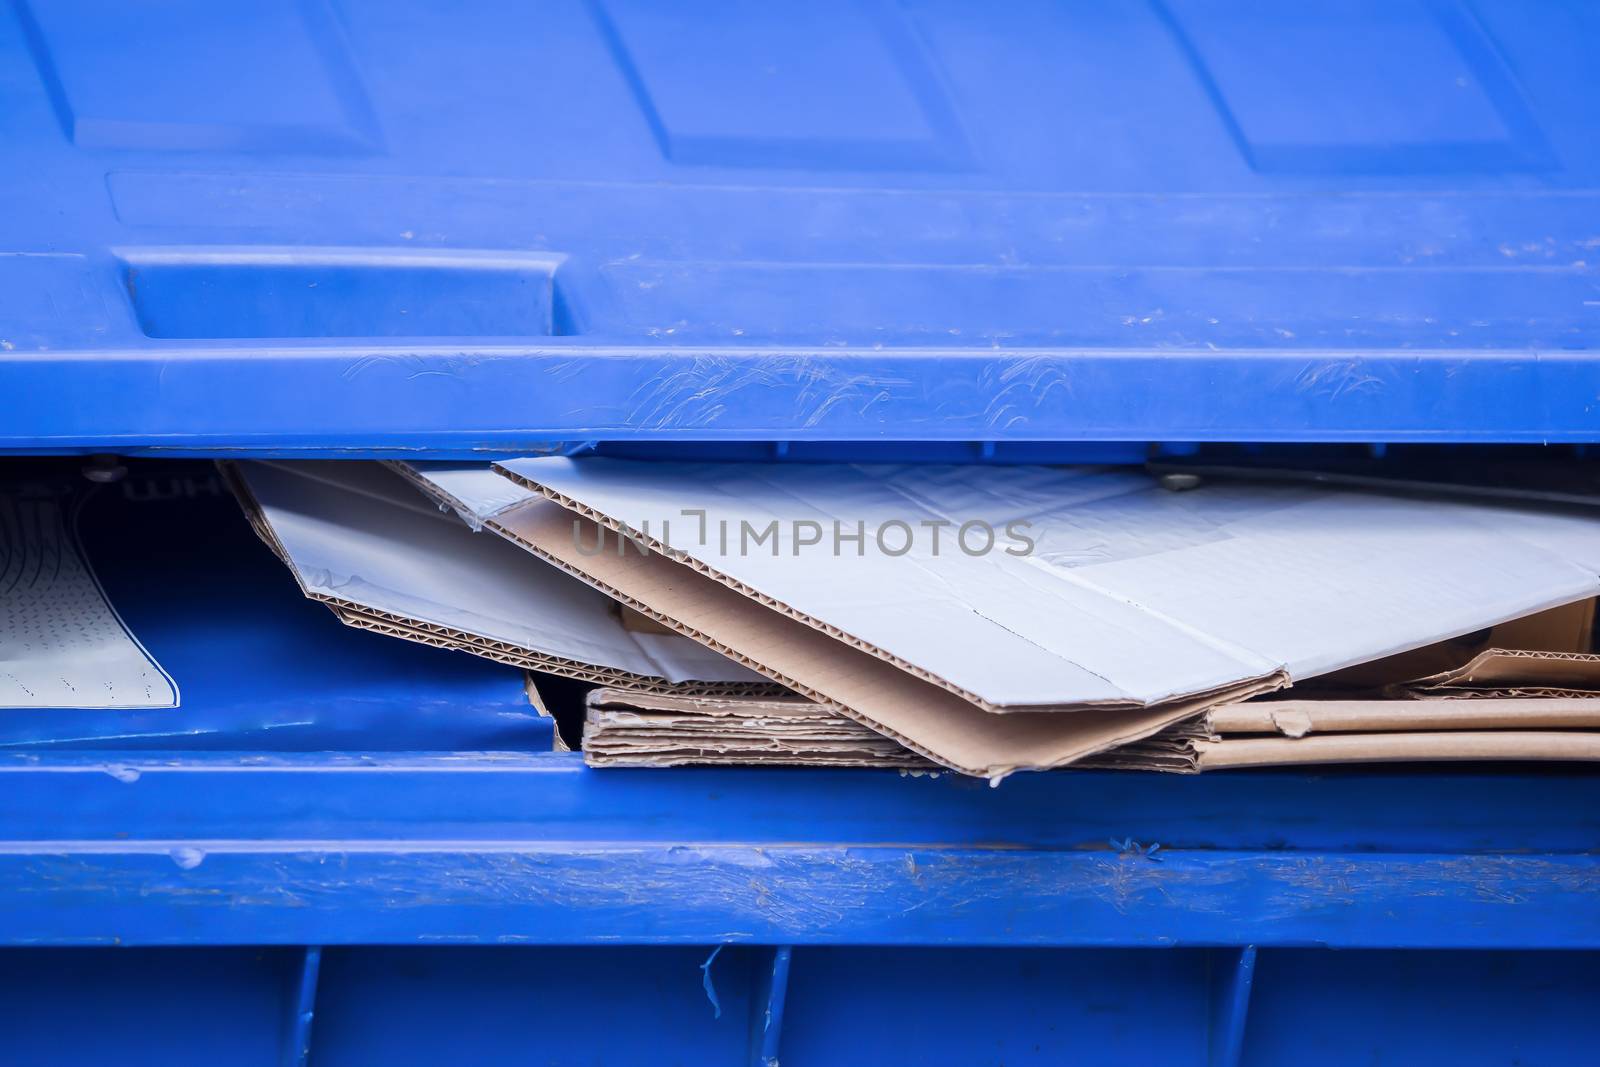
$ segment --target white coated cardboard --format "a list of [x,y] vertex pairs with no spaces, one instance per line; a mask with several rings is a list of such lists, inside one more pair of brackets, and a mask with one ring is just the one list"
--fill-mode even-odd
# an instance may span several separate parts
[[478,534],[383,465],[329,461],[243,462],[233,466],[262,524],[308,596],[329,602],[345,621],[420,641],[429,627],[531,653],[538,667],[540,657],[566,662],[568,673],[608,681],[653,680],[676,684],[700,682],[760,683],[759,675],[676,634],[638,634],[626,627],[611,599],[496,537]]
[[[1300,680],[1596,594],[1600,589],[1600,521],[1563,515],[1299,486],[1219,483],[1176,494],[1138,471],[1088,468],[646,463],[603,459],[535,458],[496,465],[509,477],[602,524],[633,532],[668,555],[776,610],[856,645],[993,711],[1149,706],[1277,676]],[[971,520],[997,531],[1022,522],[1035,547],[1029,555],[951,550],[950,535]],[[920,535],[903,555],[884,552],[871,532],[893,522],[919,530],[945,522],[942,552]],[[776,521],[777,544],[740,542],[741,529],[763,530]],[[865,524],[866,543],[830,544],[836,522],[849,534]],[[821,544],[803,545],[819,527]]]
[[113,709],[168,708],[179,706],[179,688],[127,628],[104,593],[79,545],[74,516],[62,494],[36,493],[0,488],[0,708]]

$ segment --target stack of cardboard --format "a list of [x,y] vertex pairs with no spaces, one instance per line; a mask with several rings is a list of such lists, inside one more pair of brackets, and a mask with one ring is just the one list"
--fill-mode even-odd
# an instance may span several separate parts
[[[1218,484],[1173,494],[1142,473],[1120,469],[693,465],[546,458],[484,466],[392,465],[424,498],[387,473],[382,492],[300,465],[243,468],[239,477],[264,535],[293,566],[305,589],[357,626],[378,620],[392,632],[602,683],[589,699],[584,744],[593,763],[795,762],[948,768],[996,779],[1016,770],[1093,764],[1184,770],[1249,763],[1388,758],[1534,758],[1557,747],[1588,759],[1569,737],[1536,747],[1517,729],[1459,729],[1444,740],[1437,716],[1386,729],[1325,705],[1298,739],[1271,725],[1296,707],[1258,698],[1320,678],[1352,680],[1351,672],[1384,660],[1390,685],[1467,664],[1433,659],[1427,671],[1394,674],[1392,656],[1459,645],[1460,635],[1591,599],[1600,591],[1600,523],[1585,516],[1304,487]],[[575,603],[589,595],[587,645],[575,650],[567,618],[543,607]],[[450,531],[448,547],[439,531],[399,529],[402,514]],[[471,581],[429,573],[471,559]],[[303,482],[339,488],[345,501],[317,500]],[[1571,733],[1582,720],[1556,717],[1537,729]],[[379,543],[392,566],[381,572],[363,559]],[[361,520],[373,501],[386,507],[384,521]],[[1460,689],[1463,677],[1414,682]]]
[[[1600,760],[1600,682],[1600,655],[1489,649],[1458,669],[1392,687],[1390,698],[1267,698],[1221,706],[1145,739],[1079,760],[1074,766],[1193,772],[1231,767],[1364,762],[1471,760]],[[588,695],[583,747],[589,761],[596,766],[655,766],[778,763],[937,770],[939,766],[864,726],[799,697],[725,698],[662,697],[616,689],[599,689]],[[1594,601],[1546,614],[1559,620],[1592,617]]]
[[[946,768],[867,726],[798,695],[707,698],[643,693],[636,690],[601,688],[587,694],[581,748],[592,766],[663,767],[686,765],[789,765],[870,767],[935,772]],[[1175,724],[1150,737],[1082,758],[1072,766],[1084,769],[1129,769],[1185,772],[1197,770],[1195,744],[1210,737],[1202,719]]]

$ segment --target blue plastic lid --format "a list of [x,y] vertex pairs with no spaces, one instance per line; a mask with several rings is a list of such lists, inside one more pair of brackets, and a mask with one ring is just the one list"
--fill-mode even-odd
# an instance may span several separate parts
[[21,0],[0,24],[0,127],[8,152],[0,184],[0,449],[252,449],[271,452],[528,451],[571,440],[1383,440],[1600,441],[1600,66],[1600,6],[1581,1],[1315,0],[1268,4],[1176,0],[1096,4],[936,2],[654,3],[649,0],[441,5],[415,0],[168,0],[158,5]]

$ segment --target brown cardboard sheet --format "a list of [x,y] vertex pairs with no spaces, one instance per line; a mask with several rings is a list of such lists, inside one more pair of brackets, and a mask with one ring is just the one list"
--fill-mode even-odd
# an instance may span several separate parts
[[1219,736],[1273,734],[1296,738],[1316,733],[1376,733],[1454,731],[1459,730],[1600,729],[1600,698],[1524,698],[1514,697],[1471,700],[1271,700],[1228,705],[1213,709],[1206,718],[1211,732]]
[[1417,732],[1373,734],[1324,734],[1299,738],[1277,737],[1245,737],[1195,741],[1196,769],[1202,772],[1231,768],[1324,764],[1437,761],[1600,761],[1600,733],[1550,730],[1499,730],[1487,731]]
[[1393,688],[1400,694],[1439,699],[1514,697],[1600,697],[1600,655],[1527,649],[1493,648],[1482,652],[1460,667],[1417,679]]
[[[620,688],[603,688],[589,693],[583,745],[585,760],[592,766],[664,767],[686,765],[773,765],[869,767],[932,772],[942,767],[863,724],[805,698],[703,697],[642,692]],[[1192,741],[1204,736],[1203,728],[1192,722],[1073,763],[1073,769],[1193,770]]]
[[[941,764],[969,774],[997,778],[1017,770],[1061,766],[1150,735],[1174,723],[1193,716],[1237,689],[1150,708],[1087,709],[1070,713],[1038,712],[990,713],[937,684],[909,673],[862,649],[766,607],[719,582],[658,554],[617,549],[616,535],[550,501],[535,501],[499,516],[497,530],[552,563],[580,577],[639,612],[872,729]],[[583,552],[578,546],[606,545],[602,552]],[[1262,691],[1277,682],[1254,685]]]

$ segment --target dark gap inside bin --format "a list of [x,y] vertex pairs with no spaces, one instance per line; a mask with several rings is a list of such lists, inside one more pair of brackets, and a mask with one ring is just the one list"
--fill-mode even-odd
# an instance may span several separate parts
[[0,749],[50,749],[316,751],[551,751],[552,725],[530,707],[520,669],[344,626],[325,607],[305,599],[290,572],[254,534],[236,501],[209,461],[125,460],[122,478],[102,484],[88,481],[83,459],[0,460],[0,476],[11,496],[29,499],[28,530],[11,530],[13,578],[34,572],[26,557],[49,563],[60,549],[59,539],[41,532],[42,515],[63,521],[121,623],[176,685],[176,707],[0,709]]

